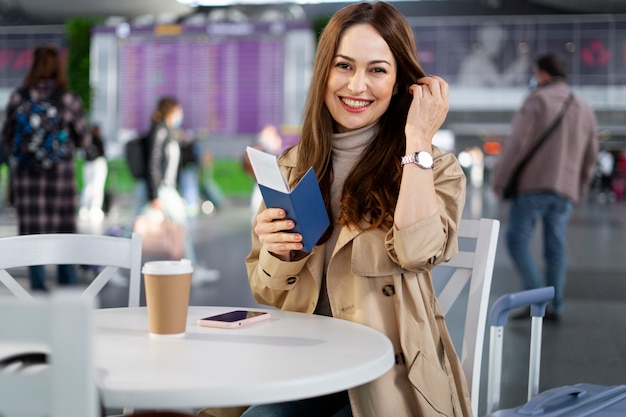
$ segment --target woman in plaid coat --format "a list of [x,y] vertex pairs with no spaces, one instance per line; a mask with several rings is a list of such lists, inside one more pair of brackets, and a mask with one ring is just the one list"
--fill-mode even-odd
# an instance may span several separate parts
[[[3,148],[8,152],[11,177],[11,189],[13,201],[17,213],[19,234],[76,233],[76,201],[74,152],[77,147],[87,148],[90,141],[88,122],[84,114],[81,99],[69,90],[59,51],[55,46],[42,46],[35,49],[32,66],[20,87],[11,94],[5,110],[6,119],[2,131]],[[45,157],[39,159],[36,152],[28,152],[27,143],[33,143],[34,134],[23,134],[24,114],[30,114],[27,121],[27,128],[37,129],[37,115],[30,107],[45,107],[47,103],[51,104],[45,119],[53,126],[47,131],[54,131],[54,139]],[[30,266],[31,289],[46,291],[44,266]],[[77,280],[74,265],[59,265],[58,270],[58,284],[63,285],[75,284]]]

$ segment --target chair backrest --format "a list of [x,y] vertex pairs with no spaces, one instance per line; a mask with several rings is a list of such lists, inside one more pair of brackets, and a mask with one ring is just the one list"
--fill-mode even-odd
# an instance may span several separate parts
[[[481,367],[488,306],[500,224],[499,220],[483,218],[479,220],[462,219],[459,228],[459,253],[450,260],[437,266],[433,271],[433,278],[438,298],[438,302],[454,340],[456,326],[462,329],[462,341],[460,351],[461,363],[468,382],[474,416],[478,414]],[[455,319],[455,324],[449,323]]]
[[45,366],[0,369],[0,416],[97,417],[100,413],[93,357],[94,348],[93,341],[93,304],[79,296],[77,292],[58,291],[49,297],[40,297],[27,301],[5,296],[0,297],[0,352],[13,349],[14,351],[35,349],[46,353],[50,359]]
[[0,280],[14,295],[23,300],[30,300],[33,296],[5,269],[36,265],[55,265],[62,264],[95,265],[104,267],[83,292],[83,298],[95,298],[106,284],[120,268],[128,269],[130,273],[128,307],[139,307],[140,299],[141,277],[141,235],[134,232],[130,238],[88,234],[62,234],[44,234],[24,235],[0,238]]

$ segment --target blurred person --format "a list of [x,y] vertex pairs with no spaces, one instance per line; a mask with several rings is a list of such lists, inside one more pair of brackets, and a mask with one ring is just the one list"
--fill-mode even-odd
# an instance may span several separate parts
[[91,129],[91,134],[92,142],[90,147],[85,150],[85,161],[83,165],[83,177],[84,187],[81,196],[81,206],[79,212],[79,218],[98,222],[103,220],[104,216],[103,208],[105,185],[108,172],[108,166],[105,154],[104,145],[99,126],[95,125]]
[[616,200],[620,201],[623,200],[626,195],[626,150],[621,150],[617,152],[615,157],[615,161],[613,173],[611,180],[611,189],[614,195]]
[[181,126],[183,119],[183,109],[179,102],[174,97],[163,97],[158,100],[157,107],[153,113],[150,131],[147,140],[147,163],[146,180],[147,210],[152,209],[160,211],[171,220],[187,229],[185,235],[185,257],[191,260],[194,268],[192,283],[197,284],[217,281],[220,276],[219,271],[199,265],[195,250],[191,231],[187,227],[188,217],[185,202],[177,190],[179,165],[181,156],[181,150],[179,142],[176,137],[176,132]]
[[615,169],[615,159],[613,154],[607,150],[600,150],[598,156],[596,173],[598,181],[598,201],[601,203],[611,202],[615,200],[615,197],[611,189],[611,183]]
[[[50,45],[35,48],[32,64],[20,87],[11,93],[6,109],[6,118],[2,131],[2,140],[9,153],[12,196],[17,215],[19,234],[76,233],[76,199],[74,154],[77,148],[88,148],[91,140],[88,124],[80,97],[68,89],[68,83],[58,47]],[[38,291],[47,291],[44,265],[29,267],[31,289]],[[58,265],[58,285],[77,285],[75,265]]]
[[200,165],[197,142],[193,136],[179,129],[178,132],[181,155],[179,163],[178,182],[178,187],[185,202],[187,209],[188,216],[193,216],[197,215],[200,207],[199,167]]
[[200,194],[203,200],[201,207],[202,212],[206,214],[210,214],[222,207],[225,199],[224,193],[215,179],[215,156],[211,150],[207,149],[202,154],[199,173],[200,179]]
[[[511,133],[504,142],[501,155],[494,176],[494,193],[499,196],[513,171],[554,121],[561,111],[565,110],[562,120],[546,139],[545,143],[538,149],[523,170],[519,181],[518,194],[513,198],[510,210],[506,239],[508,250],[515,266],[522,278],[524,289],[532,289],[547,286],[555,286],[555,296],[546,312],[545,320],[558,321],[562,312],[567,271],[566,250],[566,231],[573,205],[579,202],[588,189],[593,178],[599,146],[596,136],[596,118],[593,110],[580,96],[573,95],[570,104],[566,107],[571,91],[566,82],[566,62],[556,54],[548,53],[537,58],[533,70],[537,85],[536,89],[530,93],[513,119]],[[538,221],[543,224],[543,256],[545,264],[545,272],[541,271],[530,250],[531,239]],[[516,318],[530,318],[529,312],[523,311]]]
[[243,417],[274,416],[451,416],[472,416],[469,394],[461,365],[437,302],[431,275],[432,268],[458,253],[457,231],[465,201],[466,179],[456,157],[432,145],[432,139],[449,112],[448,85],[441,77],[425,75],[419,63],[413,31],[402,14],[387,2],[349,4],[334,14],[320,37],[299,143],[284,152],[278,162],[292,187],[312,166],[315,170],[332,224],[311,252],[302,252],[302,235],[290,232],[295,226],[282,209],[260,207],[252,227],[252,249],[246,260],[249,283],[256,301],[290,311],[332,316],[369,326],[385,334],[392,343],[397,362],[386,374],[367,384],[347,391],[294,402],[251,406]]

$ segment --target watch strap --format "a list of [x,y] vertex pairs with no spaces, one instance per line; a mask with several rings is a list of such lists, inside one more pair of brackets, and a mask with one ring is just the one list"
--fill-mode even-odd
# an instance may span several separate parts
[[417,165],[425,169],[432,169],[434,165],[433,162],[431,162],[431,166],[426,166],[422,163],[420,163],[419,158],[419,154],[423,153],[428,155],[429,157],[430,155],[430,161],[432,161],[434,161],[433,160],[432,156],[429,152],[425,151],[420,151],[412,153],[402,156],[401,161],[401,166],[412,163]]

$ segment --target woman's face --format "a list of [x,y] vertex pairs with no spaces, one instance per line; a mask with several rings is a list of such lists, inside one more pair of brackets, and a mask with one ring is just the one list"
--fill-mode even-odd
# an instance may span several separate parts
[[178,128],[182,125],[183,117],[183,111],[181,106],[177,106],[172,109],[172,111],[167,118],[166,123],[167,123],[169,127]]
[[396,61],[388,45],[378,32],[369,24],[358,24],[347,29],[343,34],[336,52],[327,81],[325,95],[325,103],[336,124],[339,133],[358,129],[369,125],[380,119],[389,106],[396,80]]

